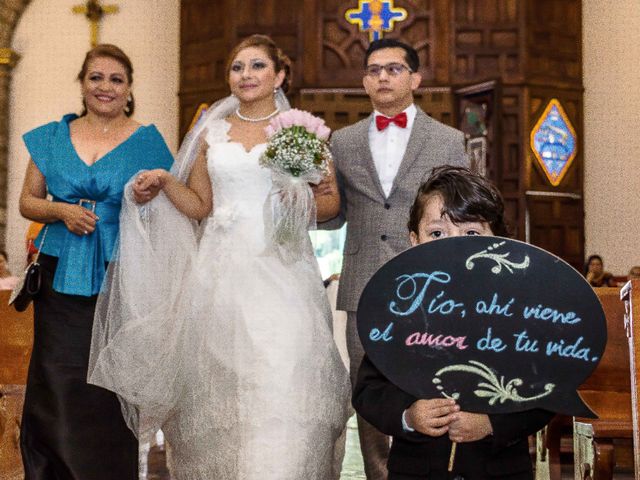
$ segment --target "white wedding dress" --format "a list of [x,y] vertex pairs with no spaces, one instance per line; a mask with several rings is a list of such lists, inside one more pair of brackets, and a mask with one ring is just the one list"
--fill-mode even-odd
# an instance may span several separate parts
[[[146,416],[167,410],[161,425],[169,446],[169,465],[174,480],[326,480],[334,478],[334,443],[345,426],[350,388],[348,376],[332,337],[330,308],[309,239],[304,247],[303,259],[286,264],[278,257],[265,252],[264,205],[271,188],[271,173],[257,162],[266,145],[257,145],[248,153],[241,144],[227,141],[228,124],[222,120],[218,128],[209,129],[207,161],[214,194],[214,212],[201,233],[195,260],[185,275],[181,291],[176,297],[178,305],[162,308],[176,315],[168,319],[146,314],[124,333],[92,346],[99,353],[90,380],[118,392],[126,415],[133,405],[142,425]],[[152,395],[164,395],[163,388],[176,390],[166,394],[172,399],[156,409],[154,401],[139,400],[147,390]],[[172,370],[170,382],[163,383],[162,369]],[[170,361],[156,351],[152,349],[167,349]],[[157,342],[149,343],[149,337],[157,337]],[[132,343],[131,338],[148,339]],[[135,365],[127,364],[133,356]]]

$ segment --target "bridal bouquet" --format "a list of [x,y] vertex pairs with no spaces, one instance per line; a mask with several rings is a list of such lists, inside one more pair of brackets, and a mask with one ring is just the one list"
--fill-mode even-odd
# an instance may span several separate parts
[[265,129],[268,141],[266,149],[260,158],[260,164],[270,169],[272,173],[272,189],[265,205],[265,223],[268,245],[275,248],[289,260],[296,260],[301,255],[308,229],[315,228],[316,214],[314,196],[309,184],[317,184],[328,174],[331,155],[328,145],[330,130],[321,119],[307,112],[295,109],[291,109],[276,116]]
[[318,183],[328,172],[331,155],[327,143],[330,131],[323,120],[307,112],[295,109],[291,109],[276,116],[265,129],[268,140],[267,148],[260,159],[260,164],[283,173],[288,173],[294,177],[304,177],[313,176],[317,181],[309,183]]

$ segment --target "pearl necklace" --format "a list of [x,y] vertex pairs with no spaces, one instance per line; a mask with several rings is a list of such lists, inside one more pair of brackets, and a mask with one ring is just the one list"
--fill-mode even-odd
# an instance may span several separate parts
[[241,120],[249,122],[259,122],[267,120],[279,113],[279,108],[277,108],[272,112],[264,117],[254,118],[247,117],[241,114],[238,107],[235,111],[235,113]]

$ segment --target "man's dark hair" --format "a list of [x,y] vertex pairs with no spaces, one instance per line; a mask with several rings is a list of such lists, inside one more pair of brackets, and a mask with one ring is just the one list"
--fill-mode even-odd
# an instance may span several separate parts
[[443,203],[442,215],[448,217],[455,224],[467,222],[487,222],[495,236],[510,237],[509,229],[504,219],[504,204],[501,194],[490,181],[466,168],[446,165],[434,168],[429,178],[420,187],[410,211],[410,218],[408,224],[409,231],[418,234],[420,222],[422,218],[426,201],[431,194],[437,193],[442,197]]
[[402,48],[405,52],[405,59],[412,72],[417,72],[419,68],[419,58],[415,49],[409,45],[394,39],[384,38],[371,42],[366,52],[364,62],[364,67],[367,67],[369,58],[372,53],[377,50],[389,48]]

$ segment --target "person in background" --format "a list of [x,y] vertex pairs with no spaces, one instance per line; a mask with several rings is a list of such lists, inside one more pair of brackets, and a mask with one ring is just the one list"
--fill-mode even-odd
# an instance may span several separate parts
[[14,277],[8,268],[8,257],[5,251],[0,250],[0,290],[13,290],[17,284],[19,279],[15,275]]
[[592,287],[612,287],[616,286],[612,274],[604,270],[602,257],[598,255],[590,255],[585,264],[584,273],[585,277]]
[[628,280],[636,279],[640,279],[640,266],[632,266],[628,273]]
[[30,156],[20,200],[20,212],[25,218],[47,224],[34,243],[41,251],[39,262],[42,267],[42,287],[34,302],[34,343],[28,374],[20,440],[26,480],[138,480],[138,442],[124,421],[116,394],[87,383],[86,379],[95,305],[119,230],[119,216],[125,183],[142,169],[171,168],[173,158],[158,130],[152,125],[144,126],[133,119],[134,101],[131,91],[133,68],[128,56],[118,47],[106,44],[97,46],[87,53],[79,74],[84,110],[80,115],[70,114],[28,132],[23,137]]
[[[552,412],[539,409],[507,414],[482,414],[461,411],[455,400],[446,398],[418,399],[392,384],[365,355],[358,373],[352,401],[356,410],[365,420],[393,438],[388,464],[389,480],[444,480],[460,478],[467,480],[505,479],[514,480],[533,480],[533,472],[528,447],[528,436],[543,428],[553,416]],[[449,237],[483,235],[508,237],[509,233],[504,218],[504,205],[500,193],[489,181],[465,168],[446,166],[433,169],[431,177],[421,186],[411,209],[408,225],[410,242],[413,246]],[[453,471],[448,473],[448,465],[453,441],[458,443]]]

